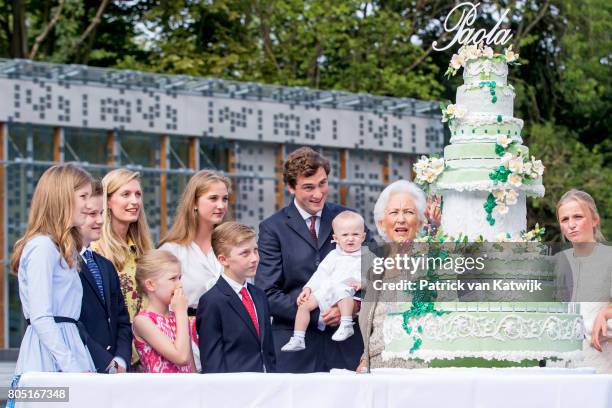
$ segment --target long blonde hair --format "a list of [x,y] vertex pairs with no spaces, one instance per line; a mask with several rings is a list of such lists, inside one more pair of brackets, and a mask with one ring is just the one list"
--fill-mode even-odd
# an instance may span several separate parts
[[[591,195],[583,191],[575,189],[571,189],[562,196],[557,203],[556,208],[556,215],[558,223],[559,221],[559,210],[561,206],[572,200],[576,201],[581,205],[585,205],[590,212],[592,217],[600,221],[594,228],[594,237],[597,242],[605,242],[606,240],[601,230],[601,217],[600,217],[594,200]],[[565,240],[564,234],[561,234],[563,240]]]
[[198,214],[193,209],[200,197],[210,190],[212,185],[219,182],[225,184],[229,194],[231,191],[231,183],[229,179],[211,170],[201,170],[190,178],[181,197],[177,210],[175,220],[173,225],[164,238],[160,241],[159,246],[167,242],[173,242],[181,245],[185,245],[193,241],[196,236],[198,225]]
[[81,238],[77,227],[72,226],[75,205],[74,200],[74,192],[90,183],[91,186],[93,180],[87,171],[73,164],[67,164],[55,165],[46,170],[40,178],[34,191],[30,207],[27,226],[24,235],[15,243],[10,265],[12,270],[18,272],[20,260],[23,250],[28,241],[38,235],[46,235],[54,242],[61,256],[70,268],[76,265],[76,255],[81,247]]
[[167,271],[169,267],[176,266],[181,267],[180,261],[170,252],[163,250],[154,249],[146,251],[138,260],[136,268],[135,278],[137,287],[135,288],[141,297],[146,297],[145,284],[146,279],[153,279],[159,276],[163,272]]
[[150,236],[150,231],[148,226],[144,209],[144,205],[141,206],[138,218],[136,222],[130,224],[128,228],[127,240],[125,241],[112,230],[112,215],[108,205],[108,201],[113,194],[123,186],[133,180],[138,180],[140,183],[140,173],[123,168],[112,170],[102,180],[104,200],[103,201],[103,208],[105,217],[100,240],[96,243],[101,254],[110,260],[118,271],[122,270],[126,262],[130,252],[128,242],[131,241],[134,245],[136,249],[136,257],[141,256],[144,252],[154,247]]

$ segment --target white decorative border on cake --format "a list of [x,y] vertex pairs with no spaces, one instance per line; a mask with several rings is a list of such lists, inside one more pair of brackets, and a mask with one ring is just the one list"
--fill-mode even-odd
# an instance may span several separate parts
[[[431,186],[433,192],[452,189],[460,192],[467,191],[491,191],[505,187],[509,188],[512,186],[507,183],[501,183],[495,184],[490,180],[485,181],[455,182],[450,183],[438,182]],[[545,187],[542,185],[523,184],[520,189],[531,195],[538,197],[543,197],[545,193]]]
[[584,356],[581,350],[563,352],[553,351],[464,351],[460,350],[454,351],[432,350],[421,350],[410,353],[408,351],[398,352],[383,351],[381,355],[383,361],[388,361],[395,358],[404,360],[417,359],[428,363],[434,360],[452,360],[460,358],[480,358],[488,360],[510,361],[520,363],[527,360],[560,359],[566,361],[578,361],[583,360]]
[[[453,341],[459,339],[493,339],[501,342],[519,340],[540,339],[544,338],[551,341],[581,341],[584,336],[584,326],[582,317],[578,316],[572,319],[561,319],[552,315],[543,320],[522,317],[518,314],[510,314],[499,320],[495,318],[459,312],[454,312],[438,316],[426,315],[418,318],[410,319],[409,325],[413,332],[418,332],[421,338],[437,341]],[[478,351],[458,350],[450,351],[425,349],[421,348],[412,352],[408,351],[393,352],[385,349],[382,353],[383,361],[393,358],[410,359],[420,359],[428,362],[435,359],[450,359],[470,357],[477,357],[490,360],[494,359],[520,362],[526,359],[541,359],[554,357],[566,359],[574,359],[582,354],[578,351],[567,352],[526,350],[516,351]],[[402,327],[403,316],[387,316],[383,325],[383,336],[386,347],[395,340],[410,339]]]

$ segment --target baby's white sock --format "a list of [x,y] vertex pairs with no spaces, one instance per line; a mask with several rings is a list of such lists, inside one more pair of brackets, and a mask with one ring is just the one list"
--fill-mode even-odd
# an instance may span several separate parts
[[300,331],[294,330],[293,336],[295,337],[304,339],[305,337],[305,331]]
[[352,317],[348,316],[341,316],[341,325],[345,326],[349,326],[353,324],[353,320]]

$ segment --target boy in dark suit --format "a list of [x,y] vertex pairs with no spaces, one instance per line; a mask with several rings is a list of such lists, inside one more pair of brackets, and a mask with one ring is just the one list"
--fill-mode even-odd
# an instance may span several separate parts
[[[278,372],[304,373],[326,371],[336,368],[355,370],[363,351],[363,342],[360,336],[353,336],[341,343],[332,340],[332,336],[340,322],[341,315],[337,305],[325,310],[316,309],[311,312],[310,321],[305,337],[308,348],[294,353],[284,353],[279,350],[292,337],[297,307],[296,300],[303,287],[315,272],[320,263],[335,246],[332,242],[332,219],[348,208],[327,202],[330,162],[311,148],[303,147],[294,151],[286,158],[283,174],[284,181],[289,191],[294,197],[291,203],[263,221],[259,227],[259,247],[261,259],[255,280],[256,285],[266,291],[273,319],[273,332],[276,351]],[[371,239],[366,227],[366,243]],[[359,302],[355,302],[354,312],[358,311]],[[357,324],[355,332],[360,332]]]
[[87,346],[98,372],[103,373],[126,372],[129,368],[132,337],[131,326],[128,313],[120,287],[119,277],[113,265],[109,260],[94,252],[89,248],[90,243],[100,238],[103,221],[103,193],[101,183],[95,182],[93,188],[93,192],[90,203],[91,211],[87,216],[86,222],[80,229],[83,245],[80,261],[80,276],[83,288],[82,308],[79,320],[83,324],[88,335]]
[[255,232],[249,227],[233,222],[226,222],[215,228],[211,240],[213,250],[224,269],[216,284],[199,299],[196,318],[202,373],[255,372],[276,372],[276,363],[268,303],[265,292],[246,281],[256,275],[259,258]]

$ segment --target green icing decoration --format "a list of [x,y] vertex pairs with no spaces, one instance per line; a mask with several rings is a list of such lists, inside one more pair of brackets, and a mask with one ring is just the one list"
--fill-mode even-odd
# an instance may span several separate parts
[[495,149],[495,153],[499,156],[503,156],[505,154],[505,150],[503,146],[499,144],[496,143]]
[[412,347],[410,348],[409,352],[412,353],[418,349],[419,349],[422,343],[422,339],[420,338],[416,338]]
[[495,169],[489,174],[489,178],[496,184],[498,182],[507,182],[508,177],[511,173],[510,169],[506,169],[503,165],[501,165]]
[[497,120],[500,124],[502,121],[502,115],[498,115],[497,118]]
[[493,194],[490,193],[487,198],[487,200],[483,206],[487,215],[486,219],[492,227],[495,223],[495,221],[492,216],[492,212],[493,210],[496,206],[495,198],[494,198]]
[[493,96],[492,100],[492,104],[493,102],[495,104],[497,101],[497,97],[495,96]]
[[[447,312],[441,310],[437,310],[434,303],[437,298],[437,291],[426,289],[418,289],[413,291],[413,299],[410,309],[402,313],[402,327],[408,335],[412,335],[412,329],[409,324],[410,319],[419,317],[431,313],[436,316],[440,316]],[[434,235],[428,237],[429,246],[428,257],[435,258],[440,258],[443,262],[448,256],[447,252],[433,244],[439,241],[442,247],[446,239],[440,235],[437,241]],[[423,331],[422,325],[417,327],[417,334],[412,336],[413,344],[409,351],[411,353],[421,348],[422,340],[419,336]],[[439,281],[439,277],[434,272],[433,268],[428,268],[427,277],[429,281],[434,282]]]

